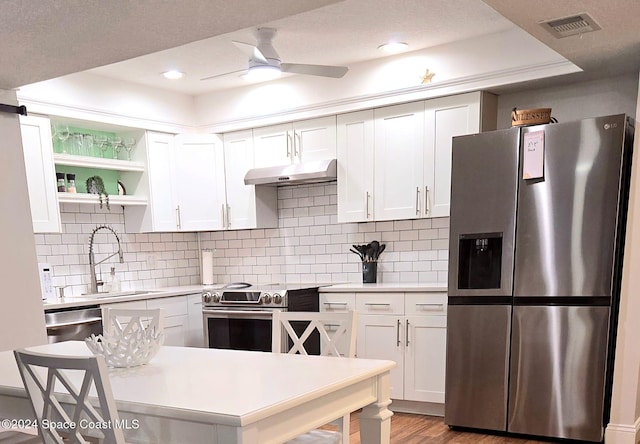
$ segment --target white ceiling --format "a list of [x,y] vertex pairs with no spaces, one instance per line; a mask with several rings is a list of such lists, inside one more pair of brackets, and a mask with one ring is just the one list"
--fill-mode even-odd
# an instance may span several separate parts
[[[34,2],[15,0],[0,0],[0,30],[1,46],[0,88],[11,88],[97,67],[93,73],[194,95],[245,84],[243,80],[234,75],[202,82],[200,78],[246,68],[246,57],[231,44],[231,39],[253,43],[252,29],[258,26],[270,26],[279,29],[274,44],[284,62],[320,64],[347,65],[384,56],[376,47],[392,37],[410,43],[411,51],[502,31],[517,25],[584,69],[590,76],[636,72],[640,69],[640,33],[635,32],[640,11],[640,2],[633,0],[606,2],[599,0],[483,0],[233,0],[41,0]],[[538,26],[537,21],[565,16],[588,11],[604,29],[593,33],[556,40]],[[159,74],[171,67],[186,71],[187,77],[178,81],[166,81]]]

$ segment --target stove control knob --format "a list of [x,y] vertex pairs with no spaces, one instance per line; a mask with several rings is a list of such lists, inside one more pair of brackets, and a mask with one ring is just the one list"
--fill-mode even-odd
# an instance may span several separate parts
[[221,299],[221,298],[219,293],[213,293],[211,297],[211,302],[215,303],[219,303]]
[[282,304],[282,297],[279,293],[275,293],[273,297],[273,302],[278,305]]
[[212,298],[211,292],[207,292],[209,291],[202,293],[202,301],[205,303],[210,303]]
[[261,298],[264,304],[270,304],[272,300],[272,298],[270,294],[266,293]]

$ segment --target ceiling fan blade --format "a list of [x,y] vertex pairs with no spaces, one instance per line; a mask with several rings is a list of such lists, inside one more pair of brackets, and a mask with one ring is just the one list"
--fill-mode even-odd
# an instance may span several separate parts
[[234,74],[242,73],[248,71],[245,69],[241,69],[243,70],[234,71],[216,75],[205,77],[200,79],[201,81],[208,80],[212,79],[226,76]]
[[250,57],[250,59],[257,61],[264,64],[269,64],[266,58],[260,50],[255,45],[237,41],[232,41],[233,44],[244,53]]
[[336,78],[342,78],[348,71],[348,67],[304,64],[299,64],[281,63],[281,70],[284,72],[327,77]]

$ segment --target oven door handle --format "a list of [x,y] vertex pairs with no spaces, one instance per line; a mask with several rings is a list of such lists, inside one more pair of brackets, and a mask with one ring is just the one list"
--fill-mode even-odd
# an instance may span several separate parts
[[264,317],[272,317],[275,310],[229,310],[207,309],[203,309],[203,315],[214,315],[212,317],[216,317],[215,315],[222,317],[232,316],[237,317],[241,316]]

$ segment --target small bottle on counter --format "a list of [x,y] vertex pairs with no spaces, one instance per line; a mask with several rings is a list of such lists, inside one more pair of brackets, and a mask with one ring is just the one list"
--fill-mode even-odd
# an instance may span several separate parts
[[57,191],[60,192],[65,192],[67,191],[66,187],[65,178],[65,174],[63,173],[56,173],[57,183]]
[[113,292],[117,292],[121,291],[121,284],[115,272],[115,267],[111,267],[111,274],[110,272],[111,280],[111,287],[110,291]]
[[67,192],[71,193],[75,193],[77,192],[75,180],[75,174],[67,174],[66,176],[68,185],[67,186]]

